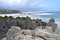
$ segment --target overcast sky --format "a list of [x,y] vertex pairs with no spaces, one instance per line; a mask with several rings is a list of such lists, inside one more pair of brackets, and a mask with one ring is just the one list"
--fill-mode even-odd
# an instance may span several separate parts
[[24,11],[60,11],[60,0],[0,0],[0,8],[12,9],[16,9]]

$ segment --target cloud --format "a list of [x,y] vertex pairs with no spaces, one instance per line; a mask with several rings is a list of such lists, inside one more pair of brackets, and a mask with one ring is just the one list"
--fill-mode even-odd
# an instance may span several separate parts
[[28,7],[29,6],[31,8],[37,8],[43,5],[43,0],[0,0],[0,6],[2,4],[6,6],[10,6],[23,7]]
[[[39,0],[37,1],[37,0],[33,0],[33,1],[31,1],[31,3],[29,3],[29,5],[30,7],[37,7],[37,8],[43,4],[43,0]],[[29,2],[30,2],[30,1]]]
[[0,4],[11,5],[16,5],[20,4],[21,1],[22,3],[22,0],[0,0]]

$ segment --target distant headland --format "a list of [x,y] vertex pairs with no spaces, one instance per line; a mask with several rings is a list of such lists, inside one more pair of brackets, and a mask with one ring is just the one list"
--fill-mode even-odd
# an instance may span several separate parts
[[18,10],[14,10],[6,9],[0,9],[0,14],[9,14],[16,13],[20,13],[22,12]]

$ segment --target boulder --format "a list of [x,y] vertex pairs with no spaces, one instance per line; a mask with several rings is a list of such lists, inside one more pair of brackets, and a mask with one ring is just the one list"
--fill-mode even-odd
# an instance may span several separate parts
[[7,35],[7,39],[10,40],[15,40],[13,39],[17,36],[21,33],[21,31],[20,27],[14,26],[12,26],[11,29],[9,29],[6,35]]

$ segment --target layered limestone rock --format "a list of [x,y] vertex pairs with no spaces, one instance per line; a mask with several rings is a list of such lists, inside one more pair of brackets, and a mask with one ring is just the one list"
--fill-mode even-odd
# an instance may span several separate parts
[[11,29],[9,29],[6,35],[7,35],[7,38],[8,40],[12,39],[12,40],[21,33],[21,29],[19,27],[13,26],[12,25]]
[[52,32],[55,32],[56,34],[58,27],[58,26],[55,22],[54,18],[51,18],[48,23],[47,26],[52,27]]
[[47,27],[46,29],[40,29],[38,28],[33,31],[35,31],[35,35],[43,37],[47,39],[48,40],[60,40],[59,35],[60,37],[60,34],[59,34],[52,32],[51,28],[52,29],[51,27]]
[[57,34],[49,31],[52,30],[48,28],[44,29],[41,29],[37,28],[33,30],[29,30],[25,29],[21,30],[21,28],[16,26],[12,26],[8,31],[6,35],[8,36],[0,40],[60,40],[59,36],[60,38],[60,34]]
[[5,37],[8,30],[8,26],[7,28],[6,23],[7,22],[0,20],[0,40],[4,37]]
[[32,35],[33,31],[31,30],[21,30],[20,27],[12,26],[8,31],[6,35],[7,35],[7,37],[2,39],[3,40],[44,40],[44,39],[37,36],[35,37],[34,35],[36,34]]

